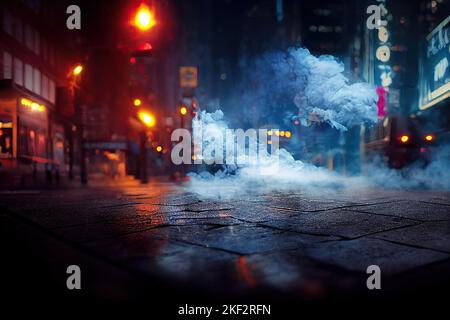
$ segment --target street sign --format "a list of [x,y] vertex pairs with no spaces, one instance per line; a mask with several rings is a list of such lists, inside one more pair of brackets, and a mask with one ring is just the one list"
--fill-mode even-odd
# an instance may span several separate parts
[[197,67],[191,66],[185,66],[179,68],[180,82],[180,87],[185,88],[196,88],[198,85],[198,72]]

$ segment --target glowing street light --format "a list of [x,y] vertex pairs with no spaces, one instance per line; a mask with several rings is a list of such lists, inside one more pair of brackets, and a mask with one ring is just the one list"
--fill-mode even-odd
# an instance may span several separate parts
[[83,66],[80,64],[76,65],[73,69],[72,72],[74,76],[78,76],[83,70]]
[[133,102],[134,106],[140,106],[142,103],[141,99],[136,98]]
[[186,107],[184,106],[183,105],[180,109],[180,113],[182,116],[186,115],[188,111]]
[[155,117],[151,114],[147,112],[143,111],[142,111],[138,113],[138,115],[139,119],[148,127],[152,127],[155,125],[156,121]]
[[141,4],[139,7],[137,12],[135,16],[135,23],[136,27],[143,31],[146,31],[153,27],[156,23],[156,21],[154,17],[154,15],[145,4]]

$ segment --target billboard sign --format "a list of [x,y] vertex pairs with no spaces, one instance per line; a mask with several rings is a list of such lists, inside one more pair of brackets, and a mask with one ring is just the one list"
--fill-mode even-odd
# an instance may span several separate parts
[[191,66],[183,66],[185,67],[180,67],[179,71],[180,75],[180,87],[185,88],[195,88],[198,86],[198,82],[197,75],[198,74],[197,67]]
[[450,15],[444,20],[426,37],[426,46],[425,51],[422,56],[420,68],[420,81],[419,88],[420,92],[419,103],[419,108],[422,110],[429,108],[438,103],[450,97]]

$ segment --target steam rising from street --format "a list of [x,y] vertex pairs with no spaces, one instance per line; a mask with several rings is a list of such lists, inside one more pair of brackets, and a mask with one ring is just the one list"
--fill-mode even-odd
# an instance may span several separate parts
[[344,75],[344,65],[331,56],[324,56],[316,57],[310,54],[308,50],[304,49],[294,49],[289,51],[290,58],[286,62],[291,66],[290,70],[294,73],[296,78],[303,79],[303,84],[296,89],[296,93],[294,101],[299,110],[299,116],[308,115],[312,113],[316,115],[320,121],[326,122],[338,130],[347,130],[348,126],[358,125],[363,122],[375,122],[377,118],[375,103],[377,97],[373,87],[365,83],[357,83],[349,84],[349,80]]
[[[311,120],[326,122],[336,129],[345,131],[349,127],[360,124],[364,122],[373,123],[377,121],[376,94],[375,88],[366,83],[351,83],[344,73],[344,64],[328,54],[317,57],[313,56],[307,49],[299,48],[293,48],[285,52],[279,52],[267,54],[255,60],[246,77],[243,94],[234,100],[240,110],[247,114],[251,106],[256,106],[259,118],[268,118],[272,120],[279,120],[283,113],[292,106],[296,106],[299,119],[303,125],[308,125]],[[313,114],[315,119],[310,119]],[[252,113],[250,117],[256,117]]]
[[[450,150],[446,148],[434,154],[432,163],[425,168],[414,167],[399,171],[387,168],[383,163],[366,165],[360,176],[344,176],[296,159],[286,149],[281,149],[258,164],[240,166],[234,165],[223,165],[215,172],[204,169],[197,173],[190,173],[191,179],[189,189],[201,196],[225,199],[247,194],[259,194],[275,191],[306,191],[335,190],[341,188],[350,188],[355,189],[374,186],[385,186],[391,188],[450,188],[450,173],[446,169],[450,163]],[[309,115],[314,115],[313,121],[325,122],[337,130],[344,131],[353,126],[365,123],[369,126],[377,121],[376,98],[375,89],[366,83],[351,83],[344,73],[344,65],[331,56],[314,57],[305,49],[290,49],[287,54],[273,54],[265,56],[256,64],[263,62],[260,66],[266,68],[265,72],[250,75],[250,79],[256,77],[261,85],[245,94],[242,100],[246,102],[257,100],[261,105],[263,111],[270,98],[280,99],[291,98],[298,110],[298,117],[302,125],[309,125],[311,120]],[[193,121],[193,129],[203,127],[202,143],[208,145],[213,141],[215,132],[225,132],[229,127],[223,112],[219,109],[214,113],[200,112]],[[261,78],[263,74],[275,77],[268,82]]]

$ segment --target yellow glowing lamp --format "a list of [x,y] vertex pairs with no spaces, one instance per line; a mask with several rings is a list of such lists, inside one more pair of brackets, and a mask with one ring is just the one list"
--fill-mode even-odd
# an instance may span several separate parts
[[139,99],[134,99],[133,104],[134,102],[134,106],[140,106],[142,103],[143,102]]
[[425,140],[430,142],[431,141],[434,139],[433,135],[426,135],[425,138]]
[[152,127],[155,125],[156,121],[153,115],[149,113],[142,111],[138,113],[138,115],[139,119],[148,127]]
[[185,115],[186,115],[188,111],[186,107],[184,106],[183,105],[180,109],[180,114],[184,116]]
[[285,137],[288,138],[292,137],[291,136],[291,132],[290,131],[286,131],[285,133]]
[[20,102],[21,104],[22,105],[28,107],[31,111],[40,112],[44,112],[46,109],[46,107],[37,103],[26,98],[21,98]]
[[40,107],[40,105],[34,102],[32,102],[31,105],[31,110],[34,111],[38,111]]
[[409,141],[409,136],[407,135],[402,135],[400,138],[401,142],[404,143],[405,143]]
[[156,148],[157,153],[158,152],[162,152],[163,149],[161,145],[160,147],[159,144]]
[[154,15],[145,4],[141,4],[139,7],[137,12],[135,16],[135,23],[136,27],[143,31],[149,30],[149,29],[153,27],[156,23],[154,16]]
[[77,76],[77,75],[81,74],[81,73],[83,70],[83,66],[79,64],[80,65],[78,65],[74,67],[72,73],[73,71],[73,75]]

